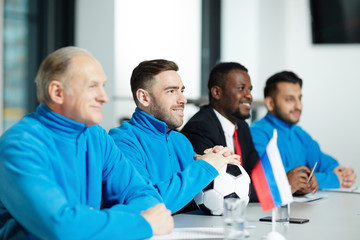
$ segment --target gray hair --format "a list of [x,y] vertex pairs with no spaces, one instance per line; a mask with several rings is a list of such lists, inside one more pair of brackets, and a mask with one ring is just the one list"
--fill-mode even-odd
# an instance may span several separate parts
[[44,59],[39,68],[35,79],[37,94],[37,98],[39,103],[51,103],[50,97],[48,93],[48,89],[49,85],[52,80],[57,80],[61,82],[65,87],[68,91],[68,84],[66,80],[66,74],[70,67],[70,61],[74,56],[83,54],[92,56],[87,50],[77,47],[70,46],[58,49],[50,54]]

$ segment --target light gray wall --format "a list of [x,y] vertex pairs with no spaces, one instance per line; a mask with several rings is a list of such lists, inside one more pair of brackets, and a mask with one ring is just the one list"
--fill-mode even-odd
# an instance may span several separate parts
[[356,173],[360,175],[360,163],[357,156],[357,148],[359,144],[360,128],[357,123],[360,116],[360,110],[357,106],[358,98],[358,90],[360,86],[360,72],[359,68],[360,44],[340,45],[312,45],[311,30],[311,20],[309,4],[309,0],[256,0],[252,1],[240,0],[223,0],[225,14],[223,21],[224,34],[222,36],[223,43],[222,48],[223,53],[222,60],[236,60],[248,66],[254,87],[254,99],[263,100],[263,88],[266,80],[270,75],[283,70],[290,70],[295,72],[304,80],[303,97],[304,110],[299,124],[312,135],[314,139],[318,141],[323,151],[338,159],[341,164],[353,167]]
[[77,46],[84,48],[91,52],[94,56],[102,65],[107,76],[106,91],[110,100],[108,103],[104,104],[103,111],[103,120],[101,124],[107,131],[117,123],[114,114],[114,96],[115,94],[114,89],[115,84],[114,80],[115,76],[115,12],[115,0],[78,0],[76,7],[76,27],[75,42]]

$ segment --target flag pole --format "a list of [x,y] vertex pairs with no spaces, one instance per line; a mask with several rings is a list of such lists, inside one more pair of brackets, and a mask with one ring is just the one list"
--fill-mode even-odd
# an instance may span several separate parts
[[261,206],[264,212],[272,210],[272,231],[268,233],[264,238],[268,240],[278,239],[282,240],[286,238],[276,230],[277,225],[284,224],[276,221],[276,208],[293,201],[290,185],[288,181],[284,166],[282,161],[281,156],[277,143],[277,130],[273,129],[273,135],[266,147],[266,149],[253,169],[251,173],[251,178]]
[[275,210],[277,208],[273,208],[272,211],[272,232],[276,232],[275,227],[275,220],[276,218],[275,213],[276,215]]
[[266,240],[286,240],[286,239],[283,235],[276,231],[276,227],[275,229],[276,223],[276,207],[272,209],[272,231],[267,234],[264,238]]

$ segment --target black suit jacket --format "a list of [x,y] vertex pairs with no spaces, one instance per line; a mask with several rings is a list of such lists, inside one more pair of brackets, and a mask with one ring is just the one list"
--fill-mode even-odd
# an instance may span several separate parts
[[[191,142],[196,153],[203,154],[204,149],[210,148],[216,145],[226,146],[226,142],[224,132],[220,122],[215,113],[213,109],[209,104],[200,108],[200,111],[195,114],[186,124],[181,131]],[[241,147],[243,167],[247,171],[249,175],[259,159],[258,153],[255,149],[249,129],[248,124],[243,120],[237,120],[238,132],[238,139]],[[250,202],[258,201],[255,191],[251,184],[251,189]]]

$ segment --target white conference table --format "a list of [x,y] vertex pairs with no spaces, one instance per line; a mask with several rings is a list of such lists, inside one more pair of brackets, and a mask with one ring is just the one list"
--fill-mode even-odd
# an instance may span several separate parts
[[[321,192],[321,194],[327,194],[324,198],[310,202],[295,202],[291,203],[290,212],[290,217],[297,218],[306,218],[311,220],[307,223],[301,224],[290,224],[286,227],[283,227],[281,234],[288,240],[293,240],[302,239],[309,240],[316,239],[320,240],[325,239],[355,240],[360,240],[360,194],[353,193]],[[260,222],[259,218],[266,216],[271,216],[271,211],[263,212],[259,203],[249,203],[247,207],[245,216],[246,228],[251,235],[245,239],[261,239],[272,230],[271,223],[267,222]],[[216,228],[222,227],[222,216],[209,216],[205,215],[200,211],[193,212],[180,214],[174,216],[175,224],[175,228],[211,227]]]

